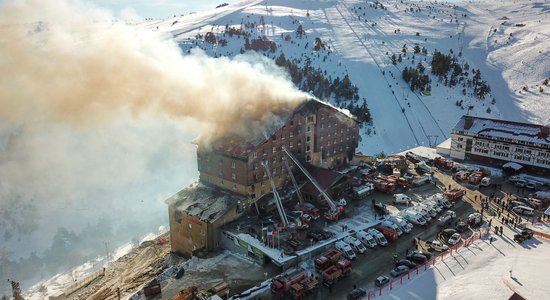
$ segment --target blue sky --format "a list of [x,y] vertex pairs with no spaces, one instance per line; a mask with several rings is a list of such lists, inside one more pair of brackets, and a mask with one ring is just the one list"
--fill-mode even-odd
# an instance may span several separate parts
[[218,5],[222,3],[235,3],[240,1],[238,0],[172,0],[90,0],[98,6],[106,8],[112,11],[115,16],[120,16],[133,11],[143,18],[164,18],[175,15],[179,15],[197,11],[213,9]]

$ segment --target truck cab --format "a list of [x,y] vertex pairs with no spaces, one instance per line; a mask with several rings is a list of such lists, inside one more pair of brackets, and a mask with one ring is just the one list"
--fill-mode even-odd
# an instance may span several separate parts
[[341,251],[345,258],[352,260],[356,258],[356,256],[353,250],[349,244],[343,241],[337,241],[335,244],[335,248],[340,251]]

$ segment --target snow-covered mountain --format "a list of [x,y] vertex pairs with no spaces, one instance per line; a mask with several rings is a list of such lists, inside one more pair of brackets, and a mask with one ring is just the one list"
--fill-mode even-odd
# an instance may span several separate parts
[[[370,153],[390,153],[418,145],[433,145],[444,140],[460,116],[466,113],[520,121],[549,122],[550,104],[548,80],[550,73],[548,38],[550,21],[546,17],[550,5],[542,1],[479,1],[464,3],[456,3],[417,1],[300,1],[280,0],[258,1],[249,0],[211,10],[164,20],[152,20],[139,25],[147,30],[164,32],[173,37],[185,52],[198,47],[212,57],[227,56],[232,57],[255,46],[244,45],[254,40],[268,42],[264,49],[256,52],[276,61],[282,54],[299,68],[311,65],[311,70],[319,70],[328,80],[341,79],[347,75],[358,89],[358,100],[346,99],[338,101],[339,106],[360,105],[366,99],[373,121],[371,126],[365,126],[359,151]],[[445,78],[430,74],[434,50],[450,56],[460,68],[454,88],[448,87]],[[430,81],[430,93],[424,93],[419,89],[413,92],[402,77],[404,68],[417,67],[420,61]],[[481,81],[486,82],[491,91],[481,99],[473,94],[477,91],[467,83],[473,79],[477,70],[481,76]],[[392,55],[401,56],[400,62],[392,63]],[[413,53],[416,45],[427,52]],[[335,102],[333,93],[325,97]],[[323,48],[313,49],[321,41]],[[447,75],[450,82],[452,70]]]

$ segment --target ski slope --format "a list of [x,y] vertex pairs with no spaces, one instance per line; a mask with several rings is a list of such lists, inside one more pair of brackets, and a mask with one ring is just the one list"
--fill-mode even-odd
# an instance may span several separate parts
[[[265,36],[279,45],[275,53],[262,52],[261,55],[274,59],[282,53],[288,58],[311,59],[313,65],[322,69],[334,77],[348,74],[358,88],[361,98],[366,98],[373,118],[373,126],[364,128],[359,151],[366,153],[395,153],[419,145],[432,146],[445,140],[459,117],[467,113],[489,117],[546,123],[550,114],[549,87],[542,93],[538,91],[544,79],[550,77],[547,43],[550,25],[544,14],[549,10],[548,4],[541,1],[524,4],[510,1],[500,2],[486,1],[462,3],[448,3],[380,1],[384,8],[373,8],[374,1],[343,0],[339,1],[291,1],[287,0],[255,1],[249,0],[208,11],[164,20],[148,21],[138,26],[168,34],[186,51],[199,47],[210,56],[237,56],[244,43],[242,39],[223,35],[225,25],[240,28],[247,22],[264,23],[249,31],[251,38]],[[430,53],[436,49],[445,53],[452,50],[461,63],[467,63],[473,68],[481,70],[482,76],[492,87],[492,95],[484,100],[461,94],[461,87],[449,88],[433,78],[431,96],[425,96],[418,92],[411,92],[406,82],[401,79],[401,73],[406,66],[414,66],[421,60],[429,72],[431,58],[419,55],[413,60],[410,54],[396,65],[392,65],[390,56],[401,53],[402,46],[406,44],[410,52],[415,44],[427,48]],[[211,46],[196,38],[197,34],[205,34],[210,31],[229,40],[228,46]],[[315,37],[320,37],[330,48],[328,58],[303,45],[312,45]],[[285,41],[281,36],[294,33],[298,24],[302,25],[307,34],[304,40]],[[463,107],[454,105],[459,99],[464,101]],[[509,24],[499,25],[505,15]],[[489,41],[499,38],[504,42],[496,44]],[[520,91],[526,84],[530,92]],[[503,36],[514,36],[505,42]],[[526,24],[517,28],[515,24]],[[464,109],[471,105],[473,110]]]

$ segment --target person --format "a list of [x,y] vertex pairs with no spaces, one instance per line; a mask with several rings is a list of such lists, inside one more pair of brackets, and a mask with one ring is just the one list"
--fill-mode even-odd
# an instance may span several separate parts
[[491,235],[489,239],[490,243],[491,244],[492,244],[493,238]]
[[398,257],[397,254],[394,253],[393,256],[393,261],[396,262],[398,261]]

